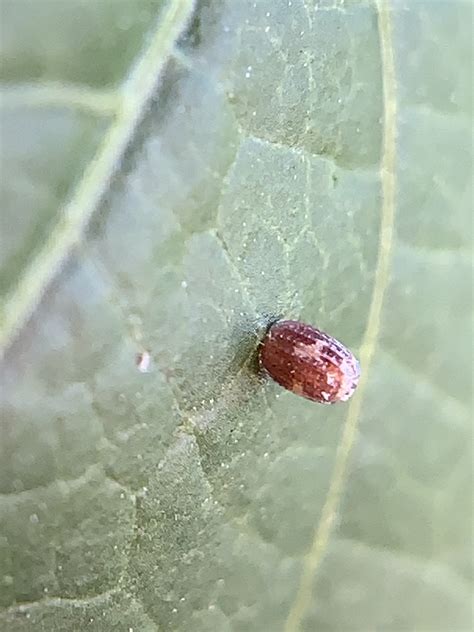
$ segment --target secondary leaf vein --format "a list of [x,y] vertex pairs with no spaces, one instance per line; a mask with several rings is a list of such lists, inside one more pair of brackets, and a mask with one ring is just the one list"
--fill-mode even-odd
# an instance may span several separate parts
[[362,371],[361,381],[350,403],[346,420],[336,454],[333,472],[326,499],[322,509],[321,518],[315,530],[312,546],[304,559],[302,574],[293,604],[289,612],[285,626],[285,632],[294,632],[298,629],[312,602],[313,580],[327,546],[332,530],[346,480],[349,458],[357,435],[357,427],[370,368],[374,355],[379,334],[384,296],[388,284],[394,229],[396,182],[395,176],[396,138],[397,128],[396,124],[397,112],[395,67],[390,9],[386,0],[376,0],[380,46],[382,61],[384,109],[384,132],[381,169],[382,199],[380,232],[377,263],[372,296],[367,323],[360,350],[360,356]]

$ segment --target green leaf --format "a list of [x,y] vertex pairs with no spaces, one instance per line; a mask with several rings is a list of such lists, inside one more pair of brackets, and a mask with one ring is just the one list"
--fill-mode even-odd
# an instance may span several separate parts
[[[466,501],[471,491],[471,169],[471,6],[464,2],[249,0],[85,0],[4,0],[2,4],[2,237],[0,264],[2,371],[0,449],[0,628],[20,630],[260,631],[359,630],[468,630],[470,625],[472,519]],[[311,322],[345,342],[361,359],[362,377],[352,401],[326,408],[294,396],[258,374],[257,347],[268,323],[282,315]],[[151,355],[150,372],[140,372],[135,358],[144,352]]]

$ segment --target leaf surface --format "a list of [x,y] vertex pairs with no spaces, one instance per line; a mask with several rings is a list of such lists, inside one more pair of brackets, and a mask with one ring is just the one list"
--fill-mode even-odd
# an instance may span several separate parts
[[[17,0],[2,4],[2,153],[1,342],[3,347],[0,460],[0,624],[11,630],[204,630],[235,631],[466,629],[470,628],[471,518],[465,500],[471,490],[471,278],[471,94],[469,76],[471,7],[466,3],[281,1],[59,2]],[[257,345],[269,322],[281,315],[310,322],[342,340],[360,356],[363,374],[357,392],[348,404],[325,407],[297,398],[257,375]],[[151,353],[150,372],[138,371],[136,355]]]

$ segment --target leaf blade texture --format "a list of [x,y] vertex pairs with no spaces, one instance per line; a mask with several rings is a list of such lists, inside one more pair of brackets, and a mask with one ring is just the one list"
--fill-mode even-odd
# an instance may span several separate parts
[[[0,467],[0,625],[10,630],[160,630],[469,629],[471,519],[465,500],[470,491],[471,399],[469,343],[472,313],[470,130],[472,107],[468,76],[470,7],[464,2],[203,2],[58,2],[21,0],[2,4],[2,239],[0,268],[2,361]],[[260,379],[255,369],[256,348],[269,322],[282,316],[310,322],[340,339],[361,358],[361,383],[348,405],[319,407]],[[135,357],[146,350],[152,359],[148,372],[138,371]]]

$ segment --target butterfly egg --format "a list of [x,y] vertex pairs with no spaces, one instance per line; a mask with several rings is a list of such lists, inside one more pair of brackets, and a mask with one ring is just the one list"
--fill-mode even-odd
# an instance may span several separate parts
[[325,404],[348,400],[356,389],[360,374],[359,363],[353,354],[338,340],[310,325],[295,321],[286,320],[277,322],[271,326],[262,342],[259,353],[260,366],[280,385],[290,391],[313,401]]

